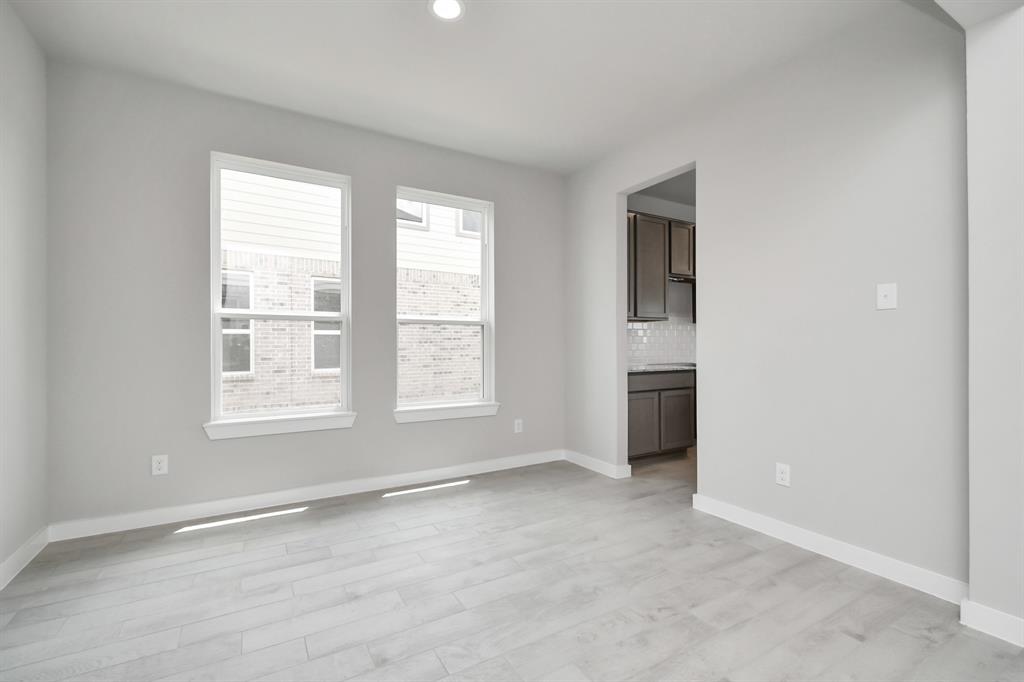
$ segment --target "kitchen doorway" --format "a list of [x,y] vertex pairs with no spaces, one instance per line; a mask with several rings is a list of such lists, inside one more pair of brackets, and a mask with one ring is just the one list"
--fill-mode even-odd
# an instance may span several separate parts
[[624,235],[627,243],[627,309],[626,314],[627,394],[627,452],[633,475],[666,474],[680,478],[697,491],[697,432],[696,403],[697,346],[696,341],[698,274],[697,259],[696,168],[691,168],[626,195]]

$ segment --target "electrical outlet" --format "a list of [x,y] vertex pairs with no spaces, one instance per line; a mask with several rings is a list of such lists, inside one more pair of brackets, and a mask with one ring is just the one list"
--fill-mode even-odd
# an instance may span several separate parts
[[169,465],[169,455],[154,455],[151,459],[151,474],[154,476],[167,474]]
[[514,433],[522,433],[524,429],[524,422],[522,418],[516,418],[514,421]]
[[781,486],[790,487],[791,483],[790,465],[783,463],[776,463],[775,467],[775,480],[776,484]]
[[876,285],[876,310],[892,310],[898,308],[898,287],[897,283],[885,283]]

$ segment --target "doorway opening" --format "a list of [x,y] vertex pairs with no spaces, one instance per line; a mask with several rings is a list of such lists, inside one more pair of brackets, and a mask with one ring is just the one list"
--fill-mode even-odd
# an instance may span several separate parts
[[697,400],[696,389],[697,355],[696,334],[697,314],[697,263],[696,168],[691,168],[626,195],[627,284],[626,341],[627,363],[627,454],[634,476],[648,474],[680,478],[697,492]]

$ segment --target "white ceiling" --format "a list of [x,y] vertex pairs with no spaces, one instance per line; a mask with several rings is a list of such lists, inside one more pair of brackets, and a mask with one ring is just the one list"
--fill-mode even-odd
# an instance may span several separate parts
[[118,68],[476,154],[562,171],[575,170],[651,130],[675,122],[697,100],[760,68],[769,68],[847,25],[867,18],[890,0],[823,2],[780,0],[607,0],[468,0],[464,21],[444,24],[428,14],[426,0],[123,0],[14,0],[19,14],[49,54]]

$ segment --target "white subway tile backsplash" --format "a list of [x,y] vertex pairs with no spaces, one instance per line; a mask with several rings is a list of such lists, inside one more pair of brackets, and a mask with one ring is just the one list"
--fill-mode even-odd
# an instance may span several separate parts
[[646,322],[627,322],[627,343],[628,365],[634,365],[685,362],[696,362],[696,325],[689,321],[689,317],[670,317],[668,321]]

